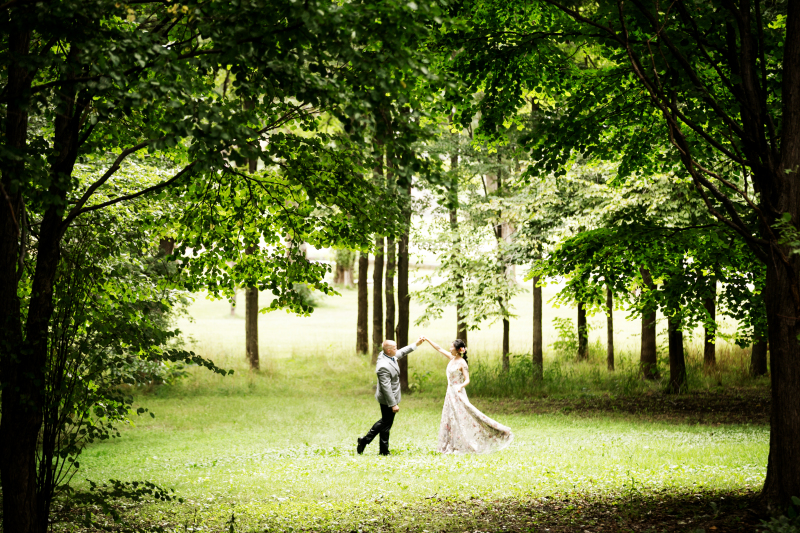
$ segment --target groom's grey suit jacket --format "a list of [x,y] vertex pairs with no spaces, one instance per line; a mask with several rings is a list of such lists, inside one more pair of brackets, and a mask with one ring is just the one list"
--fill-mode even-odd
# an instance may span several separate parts
[[398,361],[409,354],[417,348],[414,344],[398,349],[394,358],[390,358],[382,351],[377,358],[376,371],[378,382],[375,397],[379,403],[392,407],[400,402],[401,398],[400,377],[400,372]]

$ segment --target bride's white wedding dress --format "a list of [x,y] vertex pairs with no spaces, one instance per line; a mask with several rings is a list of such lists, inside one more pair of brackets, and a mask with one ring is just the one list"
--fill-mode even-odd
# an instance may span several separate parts
[[455,453],[459,454],[472,453],[484,454],[504,449],[512,442],[513,438],[510,428],[503,425],[486,416],[470,403],[464,390],[456,394],[455,388],[465,381],[461,368],[467,364],[462,358],[455,358],[448,363],[446,371],[448,382],[440,426],[438,444],[438,451],[442,453]]

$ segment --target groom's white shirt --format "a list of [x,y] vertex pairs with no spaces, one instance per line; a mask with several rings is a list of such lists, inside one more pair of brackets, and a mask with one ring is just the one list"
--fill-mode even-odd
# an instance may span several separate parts
[[378,382],[375,397],[379,403],[392,407],[398,404],[401,400],[399,359],[405,357],[417,348],[414,344],[398,349],[394,357],[389,357],[382,351],[377,358],[376,371]]

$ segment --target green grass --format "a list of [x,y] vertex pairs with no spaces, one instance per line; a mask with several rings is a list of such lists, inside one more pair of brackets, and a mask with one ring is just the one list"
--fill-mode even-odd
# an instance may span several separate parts
[[[193,520],[221,527],[234,511],[241,527],[260,528],[281,523],[298,527],[315,524],[335,529],[342,512],[354,513],[351,520],[364,521],[383,501],[416,506],[432,498],[463,499],[502,499],[561,495],[566,493],[627,494],[658,491],[726,491],[758,488],[763,481],[768,441],[768,429],[756,426],[689,426],[610,417],[579,418],[562,415],[504,414],[496,417],[513,429],[516,441],[504,452],[482,456],[441,456],[434,451],[441,406],[441,387],[432,387],[429,392],[405,397],[392,434],[392,458],[378,457],[374,443],[362,457],[355,454],[354,442],[379,416],[372,394],[371,370],[365,360],[342,353],[322,353],[303,357],[297,355],[272,362],[269,371],[254,375],[243,370],[223,379],[195,369],[183,384],[158,389],[140,400],[158,416],[140,418],[117,439],[90,447],[82,457],[81,479],[149,480],[174,490],[188,501],[181,505],[156,505],[147,509],[150,518],[174,524]],[[491,416],[494,402],[475,398],[475,403]]]
[[[88,480],[147,480],[175,490],[184,503],[153,503],[127,510],[147,522],[175,530],[228,531],[231,515],[236,517],[236,531],[293,530],[459,529],[459,519],[445,517],[435,502],[502,502],[590,495],[612,500],[657,494],[733,493],[757,490],[763,482],[768,448],[768,428],[758,425],[697,425],[654,421],[638,416],[542,414],[507,408],[500,395],[513,386],[512,379],[497,372],[497,327],[469,335],[475,386],[470,396],[478,407],[513,429],[516,441],[506,451],[484,456],[442,456],[434,451],[445,385],[443,358],[427,347],[411,355],[410,372],[418,393],[405,395],[391,436],[392,457],[378,457],[376,442],[361,456],[355,455],[355,441],[380,415],[373,395],[374,373],[366,357],[355,356],[351,348],[355,328],[354,295],[347,291],[342,299],[328,299],[310,318],[274,313],[260,317],[262,371],[253,374],[246,369],[243,354],[243,320],[230,317],[228,303],[199,300],[189,309],[195,320],[181,325],[193,337],[196,351],[237,372],[224,378],[193,367],[181,383],[157,388],[136,397],[157,416],[141,416],[116,439],[92,445],[84,452],[74,486],[86,489]],[[591,364],[573,364],[568,357],[547,353],[545,382],[536,386],[520,381],[515,396],[579,395],[655,393],[661,385],[639,381],[630,347],[619,350],[619,370],[612,375],[604,370],[604,353],[596,338]],[[759,386],[743,378],[743,353],[727,347],[722,352],[720,374],[708,376],[699,371],[697,353],[689,351],[694,389],[725,384]],[[448,341],[446,321],[414,330]],[[513,368],[525,373],[525,358],[519,355]],[[517,340],[514,351],[525,352],[524,340]],[[622,331],[637,329],[619,320]],[[522,318],[514,329],[523,330]]]

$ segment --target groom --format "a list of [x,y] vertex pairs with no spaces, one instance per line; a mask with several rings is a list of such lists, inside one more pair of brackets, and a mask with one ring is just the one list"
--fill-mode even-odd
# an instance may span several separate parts
[[420,337],[416,343],[398,350],[395,340],[385,340],[382,346],[383,350],[378,357],[376,367],[378,382],[375,397],[380,404],[381,414],[381,419],[376,422],[365,436],[357,439],[357,453],[362,454],[365,448],[376,436],[380,434],[379,449],[379,455],[389,455],[389,436],[395,415],[399,410],[399,403],[401,399],[400,380],[400,371],[398,361],[409,354],[424,342],[424,337]]

